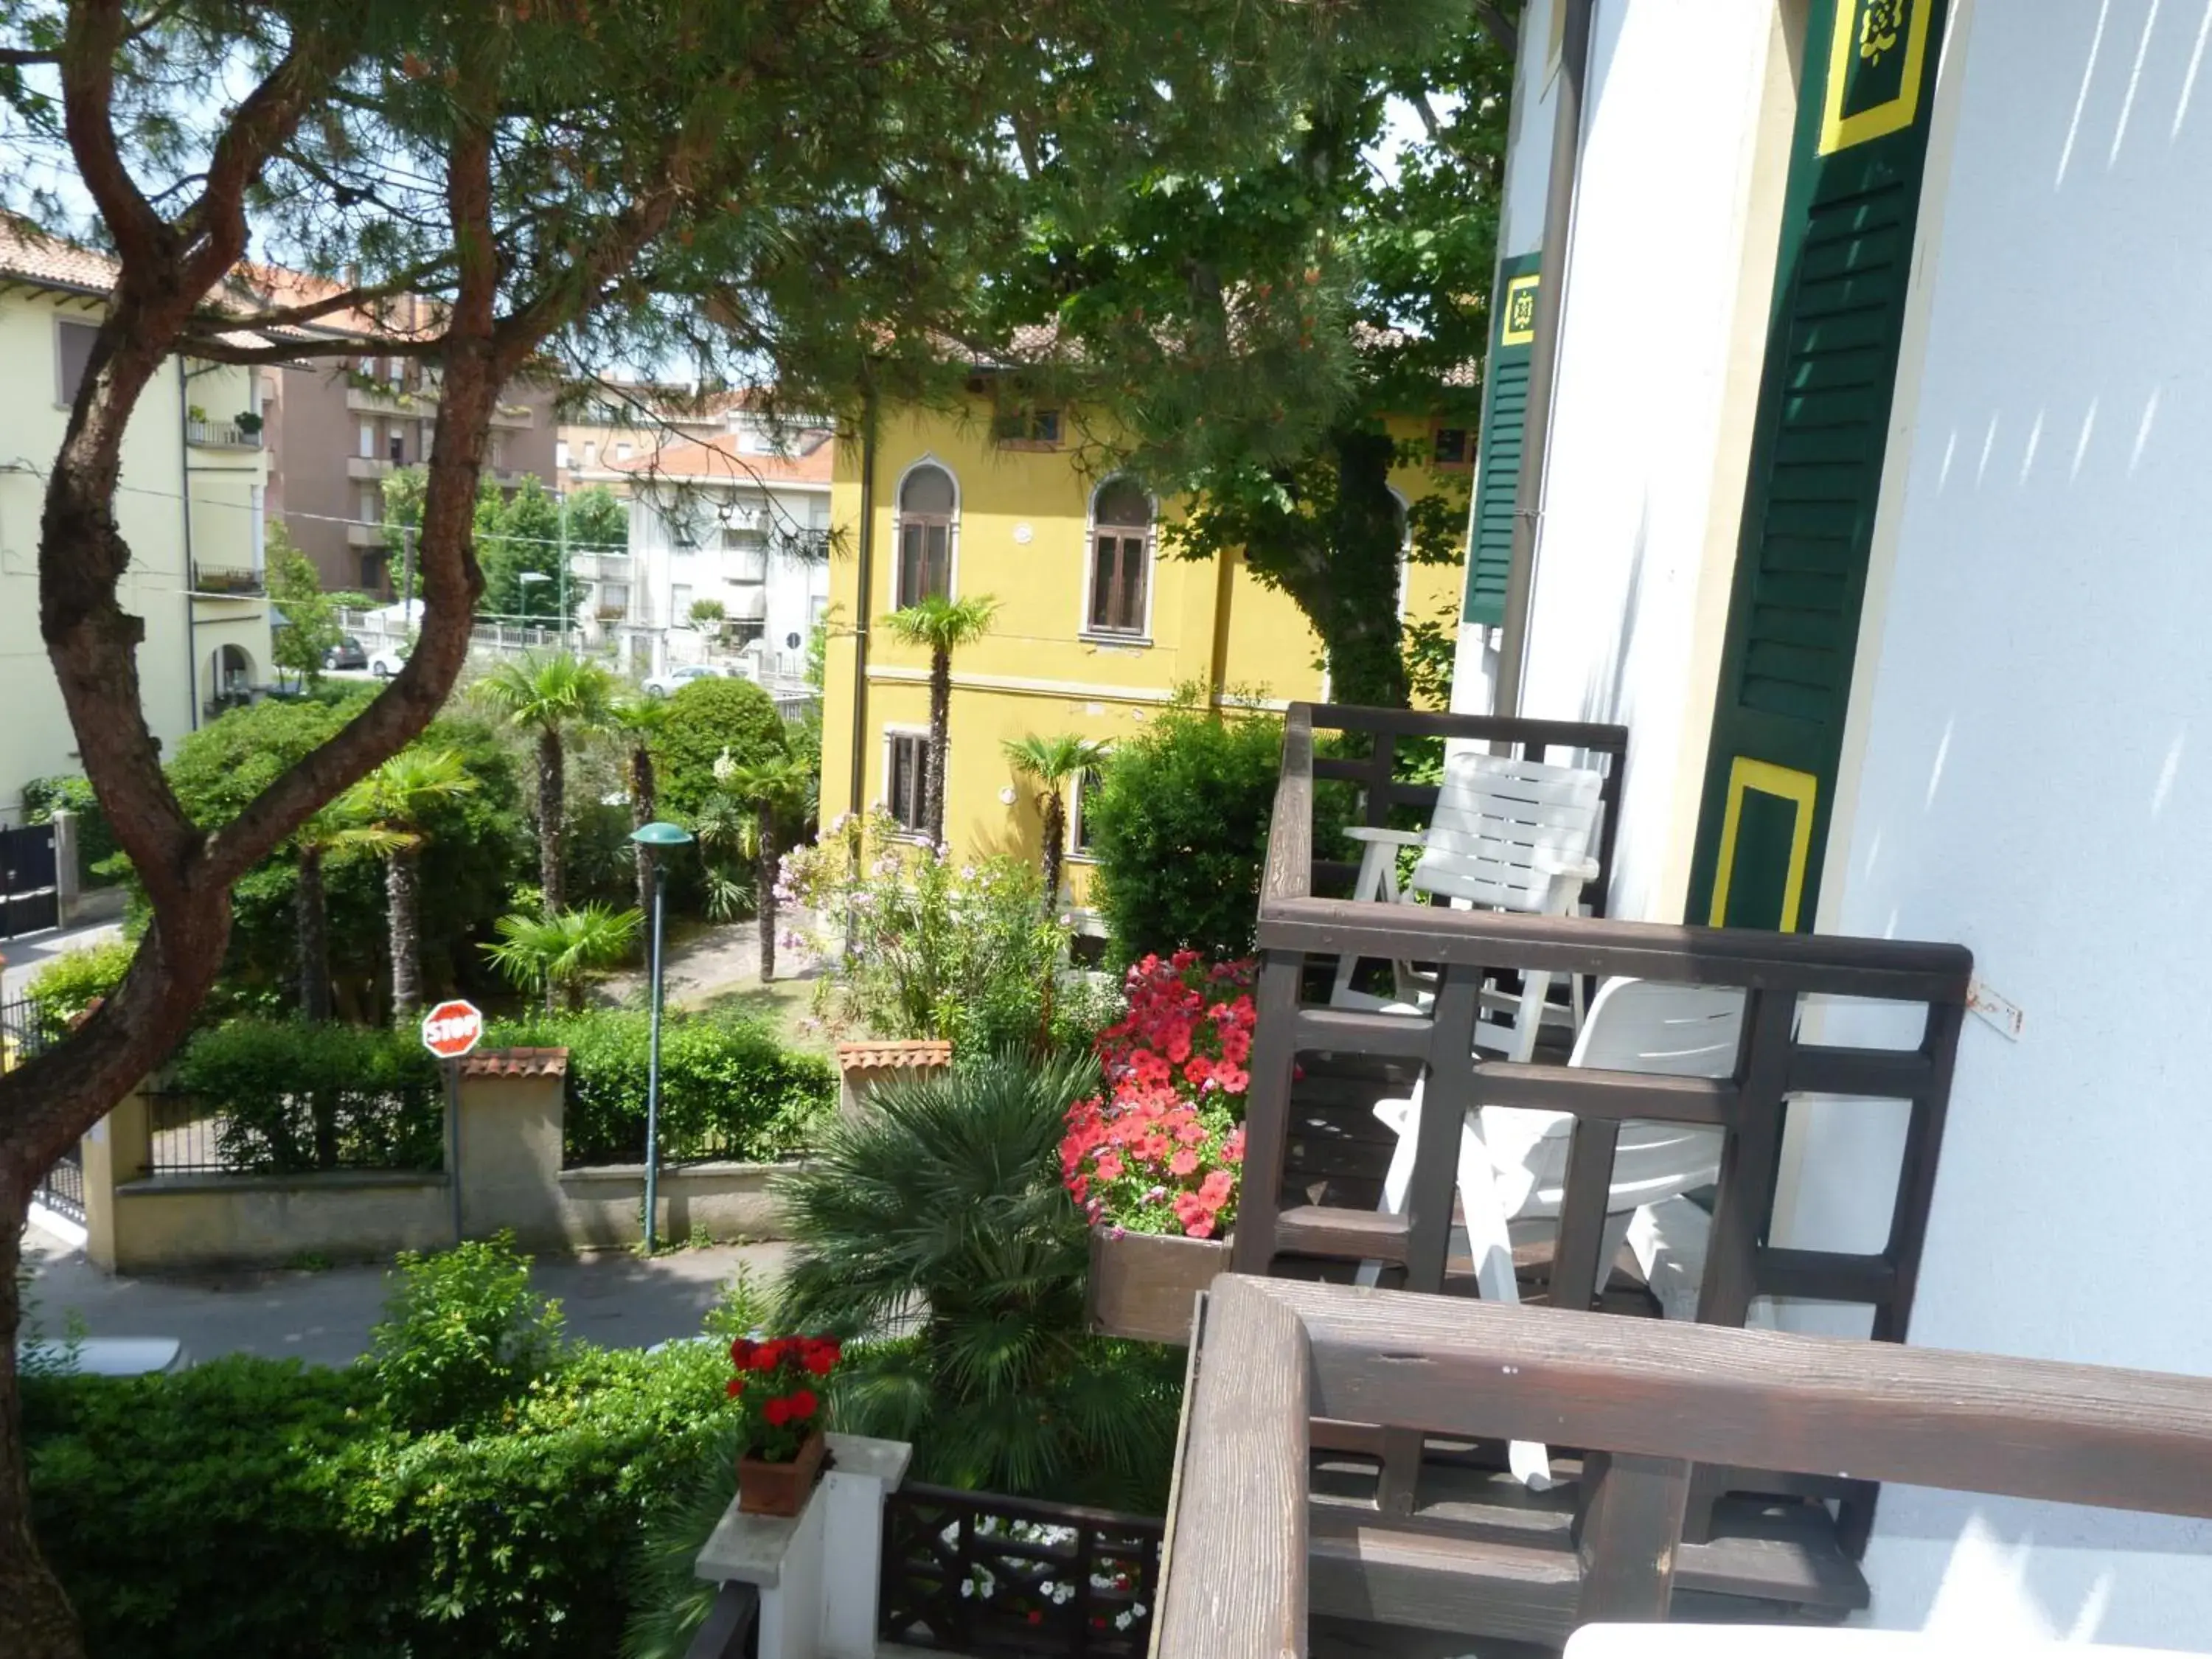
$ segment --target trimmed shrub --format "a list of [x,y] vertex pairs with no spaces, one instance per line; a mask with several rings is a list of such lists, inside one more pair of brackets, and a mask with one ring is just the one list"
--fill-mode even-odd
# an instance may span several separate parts
[[1116,957],[1123,962],[1188,948],[1212,957],[1242,957],[1254,949],[1259,890],[1281,749],[1280,721],[1258,715],[1218,717],[1190,707],[1166,711],[1145,735],[1115,746],[1085,813],[1097,869],[1093,899],[1106,920]]
[[669,713],[653,745],[660,761],[659,803],[665,815],[696,813],[716,787],[713,765],[726,748],[739,765],[762,762],[784,752],[783,723],[767,692],[747,680],[716,678],[694,680],[680,688],[669,700]]
[[[287,1659],[474,1659],[497,1653],[590,1659],[616,1651],[629,1613],[641,1543],[648,1524],[684,1498],[700,1467],[726,1439],[727,1357],[714,1344],[678,1344],[656,1354],[552,1346],[558,1311],[520,1288],[527,1261],[498,1242],[413,1265],[370,1363],[336,1370],[236,1356],[180,1373],[122,1381],[79,1376],[28,1377],[23,1395],[33,1514],[43,1548],[79,1611],[94,1659],[228,1659],[247,1654]],[[518,1363],[492,1369],[467,1360],[469,1352],[510,1354]]]
[[71,1022],[94,1001],[112,994],[134,960],[137,947],[135,940],[119,939],[67,951],[42,967],[28,981],[25,994],[36,1006],[42,1034],[52,1041],[65,1036]]
[[120,856],[120,846],[88,779],[81,775],[62,775],[30,780],[22,787],[23,819],[27,825],[50,823],[55,811],[65,810],[76,815],[78,859],[84,884],[88,888],[112,884],[121,878],[119,869],[100,867],[104,861]]
[[412,1032],[289,1022],[239,1020],[198,1033],[170,1073],[169,1086],[196,1097],[203,1111],[219,1121],[218,1144],[225,1164],[242,1173],[285,1173],[329,1169],[434,1170],[442,1166],[442,1109],[438,1067]]
[[[659,1125],[661,1156],[672,1160],[719,1158],[764,1163],[797,1151],[817,1121],[836,1103],[836,1076],[826,1058],[786,1047],[770,1024],[754,1018],[714,1015],[664,1015]],[[570,1165],[638,1163],[643,1155],[649,1059],[650,1015],[641,1011],[597,1011],[501,1024],[487,1036],[495,1046],[562,1046],[569,1050],[565,1108],[565,1159]]]
[[430,1255],[404,1250],[395,1260],[398,1286],[386,1304],[386,1319],[374,1329],[370,1360],[385,1408],[400,1425],[421,1430],[474,1425],[512,1407],[560,1357],[562,1322],[559,1307],[536,1296],[529,1288],[528,1260],[515,1250],[511,1232],[488,1240],[466,1243]]

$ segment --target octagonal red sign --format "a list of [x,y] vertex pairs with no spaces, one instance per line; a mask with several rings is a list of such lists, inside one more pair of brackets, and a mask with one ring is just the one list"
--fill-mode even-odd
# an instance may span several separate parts
[[464,1000],[450,1000],[436,1005],[423,1016],[421,1030],[423,1044],[431,1054],[445,1060],[459,1060],[477,1048],[483,1034],[483,1018],[479,1010]]

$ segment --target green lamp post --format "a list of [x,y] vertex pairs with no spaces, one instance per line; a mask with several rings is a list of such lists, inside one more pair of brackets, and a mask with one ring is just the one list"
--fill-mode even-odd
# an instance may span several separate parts
[[648,849],[653,874],[650,972],[651,990],[647,1142],[645,1155],[643,1235],[646,1254],[650,1256],[656,1247],[658,1149],[658,1120],[663,999],[663,958],[665,876],[664,854],[692,842],[695,837],[679,825],[656,820],[638,827],[630,838]]

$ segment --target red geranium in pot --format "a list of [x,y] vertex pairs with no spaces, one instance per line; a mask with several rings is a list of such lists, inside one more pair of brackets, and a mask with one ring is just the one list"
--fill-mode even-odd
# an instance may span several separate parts
[[739,1338],[729,1350],[737,1372],[726,1387],[744,1426],[744,1449],[738,1462],[739,1510],[745,1513],[794,1516],[801,1511],[820,1473],[825,1449],[821,1391],[842,1358],[839,1342],[830,1337],[795,1336],[763,1340]]

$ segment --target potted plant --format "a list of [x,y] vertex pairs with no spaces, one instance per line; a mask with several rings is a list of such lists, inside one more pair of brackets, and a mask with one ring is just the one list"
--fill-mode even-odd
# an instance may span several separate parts
[[1127,976],[1127,1013],[1097,1042],[1107,1091],[1071,1108],[1061,1149],[1063,1182],[1092,1224],[1088,1307],[1093,1328],[1108,1334],[1165,1342],[1187,1341],[1194,1295],[1226,1268],[1243,1154],[1243,1110],[1255,1015],[1252,962],[1206,963],[1194,951],[1181,951],[1164,960],[1152,955],[1132,966]]
[[258,435],[263,428],[264,420],[260,414],[248,410],[242,412],[234,417],[234,424],[240,432],[250,437]]
[[797,1336],[761,1341],[740,1337],[729,1350],[737,1374],[727,1382],[727,1394],[736,1403],[744,1429],[744,1450],[738,1460],[738,1508],[744,1513],[791,1517],[801,1513],[822,1469],[825,1450],[819,1389],[842,1358],[839,1343],[832,1338]]

